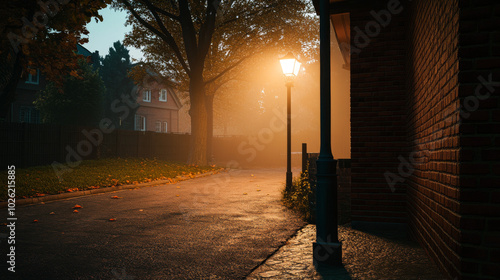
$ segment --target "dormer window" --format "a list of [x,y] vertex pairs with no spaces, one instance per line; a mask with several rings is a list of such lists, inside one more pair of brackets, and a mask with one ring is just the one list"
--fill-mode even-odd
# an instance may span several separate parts
[[39,71],[37,68],[34,76],[33,74],[32,76],[31,72],[29,72],[26,80],[25,83],[29,84],[33,84],[38,85],[39,83]]
[[165,89],[161,89],[160,92],[159,97],[159,101],[166,102],[167,102],[167,90]]
[[143,101],[146,102],[151,102],[151,90],[144,90],[143,93]]

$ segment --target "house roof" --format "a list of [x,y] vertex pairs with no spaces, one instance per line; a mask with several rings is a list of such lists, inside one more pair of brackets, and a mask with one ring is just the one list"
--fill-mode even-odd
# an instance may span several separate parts
[[87,57],[92,55],[92,52],[91,52],[87,49],[81,45],[79,44],[77,44],[77,52],[78,54],[83,55]]
[[184,105],[180,102],[179,96],[178,98],[177,94],[177,91],[172,88],[168,88],[171,90],[171,95],[173,98],[175,102],[179,109],[180,108]]

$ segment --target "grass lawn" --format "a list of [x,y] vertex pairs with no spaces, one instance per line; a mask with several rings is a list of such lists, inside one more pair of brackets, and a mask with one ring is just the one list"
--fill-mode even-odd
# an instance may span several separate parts
[[[205,166],[201,167],[154,159],[122,158],[110,158],[112,159],[89,160],[83,161],[76,167],[61,175],[62,182],[59,180],[52,166],[40,166],[23,169],[16,169],[15,179],[16,187],[16,198],[22,198],[39,196],[99,188],[121,185],[134,184],[149,182],[157,180],[169,180],[173,181],[176,176],[192,176],[206,172],[220,170],[221,168],[213,166]],[[0,189],[0,200],[7,200],[7,186],[4,182],[4,187]]]

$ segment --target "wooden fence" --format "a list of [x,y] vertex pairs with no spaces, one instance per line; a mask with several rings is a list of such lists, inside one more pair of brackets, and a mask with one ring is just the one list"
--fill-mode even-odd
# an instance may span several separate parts
[[[73,127],[57,125],[43,124],[13,123],[0,123],[0,169],[6,169],[8,165],[14,165],[19,168],[43,165],[49,165],[54,162],[65,163],[81,160],[117,157],[131,157],[154,158],[184,162],[187,161],[190,145],[190,134],[159,133],[147,131],[114,130],[108,133],[98,128],[86,127]],[[249,144],[248,136],[213,137],[213,152],[215,163],[221,166],[242,167],[262,166],[260,167],[284,166],[286,162],[285,147],[278,138],[264,145],[260,143],[265,149],[256,149]],[[291,161],[300,164],[300,155],[296,155]],[[248,151],[256,152],[253,158]]]
[[8,165],[15,165],[20,168],[41,165],[48,165],[56,161],[61,163],[72,162],[82,159],[91,159],[115,157],[139,157],[150,158],[154,157],[160,159],[180,161],[186,161],[189,149],[190,135],[120,130],[116,130],[106,133],[97,128],[81,127],[70,127],[57,125],[16,123],[0,123],[0,148],[1,152],[0,163],[3,170]]

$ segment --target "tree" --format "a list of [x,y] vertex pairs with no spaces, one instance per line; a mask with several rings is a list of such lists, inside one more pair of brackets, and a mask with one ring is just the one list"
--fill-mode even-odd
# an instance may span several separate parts
[[141,48],[150,64],[160,73],[178,83],[180,87],[189,91],[192,139],[189,162],[193,164],[207,164],[207,144],[209,127],[208,120],[212,113],[213,96],[223,82],[225,77],[253,55],[273,46],[278,47],[277,41],[283,43],[286,39],[285,32],[293,28],[303,18],[307,6],[305,1],[297,0],[280,1],[276,0],[255,0],[223,1],[218,0],[196,1],[179,0],[175,1],[137,0],[135,1],[121,0],[119,7],[127,9],[131,15],[129,22],[133,27],[133,31],[126,36],[125,44]]
[[126,114],[128,115],[125,119],[121,119],[112,109],[112,103],[116,100],[120,100],[122,95],[129,93],[134,89],[134,83],[132,79],[128,77],[129,71],[131,70],[132,66],[128,49],[118,41],[113,44],[113,47],[109,48],[109,53],[105,57],[101,59],[100,73],[102,77],[106,90],[104,101],[104,112],[105,116],[114,122],[118,126],[125,127],[131,129],[133,129],[134,114]]
[[15,97],[15,91],[20,77],[38,68],[42,71],[47,78],[61,86],[63,78],[69,71],[77,75],[77,60],[83,58],[75,53],[77,43],[83,44],[88,41],[83,35],[89,34],[85,26],[93,18],[103,20],[97,11],[103,8],[112,0],[45,0],[38,1],[32,0],[12,0],[2,2],[0,14],[0,112],[7,113],[8,107]]
[[35,102],[36,108],[40,110],[43,123],[52,123],[68,125],[97,126],[102,118],[102,106],[105,90],[104,84],[97,70],[93,70],[92,66],[84,60],[79,61],[78,77],[67,75],[65,77],[62,90],[53,82],[49,83],[44,91],[39,96]]

